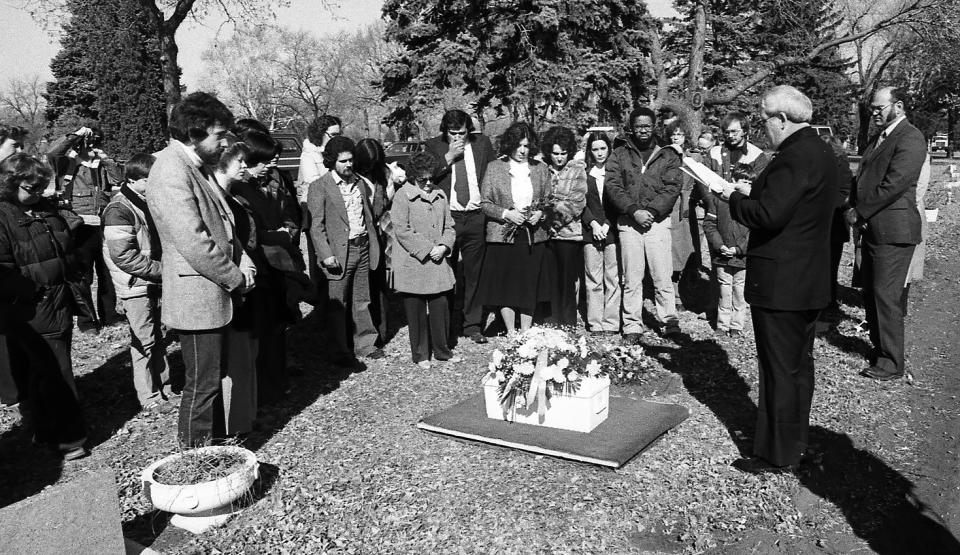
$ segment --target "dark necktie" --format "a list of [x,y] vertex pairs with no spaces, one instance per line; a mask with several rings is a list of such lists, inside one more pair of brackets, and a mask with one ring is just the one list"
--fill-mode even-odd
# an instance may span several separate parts
[[470,201],[470,193],[466,167],[465,162],[465,157],[461,156],[454,164],[455,185],[456,201],[465,209]]

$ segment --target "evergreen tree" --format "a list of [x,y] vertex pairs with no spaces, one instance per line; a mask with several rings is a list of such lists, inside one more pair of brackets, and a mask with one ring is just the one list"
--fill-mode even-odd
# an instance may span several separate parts
[[72,17],[64,27],[61,50],[50,64],[56,81],[48,85],[48,119],[61,126],[87,120],[95,121],[103,129],[105,137],[104,150],[118,158],[126,158],[137,152],[158,150],[164,144],[166,133],[166,114],[159,55],[159,45],[154,21],[146,13],[139,3],[120,0],[70,0],[67,6]]
[[647,51],[643,30],[650,24],[645,4],[631,0],[525,0],[518,2],[495,0],[439,2],[435,0],[387,0],[382,11],[388,22],[387,37],[407,49],[385,65],[382,86],[386,97],[401,99],[401,105],[415,111],[438,111],[438,91],[453,89],[478,98],[474,110],[480,116],[485,107],[539,124],[566,123],[582,127],[601,121],[617,121],[645,91],[643,75]]

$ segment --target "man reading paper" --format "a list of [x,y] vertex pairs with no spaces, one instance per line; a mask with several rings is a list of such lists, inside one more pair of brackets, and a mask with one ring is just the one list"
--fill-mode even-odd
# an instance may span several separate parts
[[772,160],[757,178],[748,196],[729,184],[721,195],[728,199],[732,218],[751,229],[747,249],[746,299],[751,306],[760,375],[757,424],[754,445],[754,457],[739,459],[733,466],[750,473],[795,471],[807,447],[810,410],[814,385],[814,365],[812,353],[817,315],[830,301],[830,225],[839,185],[839,176],[834,152],[809,126],[812,110],[811,100],[791,86],[777,86],[763,95],[761,116],[769,139],[776,152]]

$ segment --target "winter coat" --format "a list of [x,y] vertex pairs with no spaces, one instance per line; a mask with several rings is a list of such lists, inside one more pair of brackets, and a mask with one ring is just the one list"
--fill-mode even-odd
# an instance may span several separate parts
[[555,217],[551,224],[553,231],[553,238],[558,240],[583,241],[582,224],[580,218],[586,204],[587,181],[586,166],[584,162],[579,160],[570,160],[559,172],[551,171],[552,192],[550,197],[554,208]]
[[433,294],[445,292],[454,287],[455,279],[452,268],[446,257],[438,262],[433,261],[429,255],[431,250],[438,245],[446,246],[449,254],[453,248],[455,237],[453,220],[446,195],[439,188],[429,193],[412,184],[406,183],[395,196],[391,210],[394,245],[392,264],[394,287],[398,292],[417,294]]
[[680,154],[673,148],[655,146],[648,160],[644,163],[641,152],[632,139],[628,139],[615,148],[606,165],[606,176],[605,185],[614,204],[620,212],[620,222],[630,225],[633,221],[633,214],[638,210],[645,210],[651,213],[655,222],[660,222],[669,217],[680,194],[682,178]]
[[69,208],[79,215],[100,216],[110,199],[113,189],[122,181],[120,168],[112,160],[105,158],[99,159],[97,167],[93,168],[84,165],[68,154],[78,147],[84,138],[70,133],[60,138],[50,145],[46,155],[49,164],[54,171],[56,188],[68,203]]
[[[729,204],[711,195],[705,197],[706,213],[703,222],[704,233],[708,241],[711,253],[711,258],[714,264],[742,268],[746,268],[746,254],[749,237],[749,229],[731,218]],[[738,248],[738,254],[731,257],[720,256],[720,246],[734,247]]]
[[31,216],[23,208],[8,201],[0,201],[0,333],[24,323],[43,336],[64,336],[72,327],[72,295],[65,278],[76,266],[72,254],[72,236],[64,215],[37,204]]
[[[503,158],[489,163],[481,188],[481,209],[487,217],[486,228],[486,242],[502,243],[513,242],[516,238],[515,234],[511,241],[507,239],[507,222],[503,218],[503,214],[506,210],[515,208],[511,185],[510,162]],[[533,205],[540,203],[548,198],[551,192],[551,178],[545,163],[529,160],[530,179],[533,187]],[[545,242],[549,237],[548,223],[542,220],[535,226],[525,226],[531,233],[531,243]]]
[[[151,239],[155,244],[159,240],[151,236],[146,213],[131,200],[128,195],[140,195],[125,186],[121,193],[115,195],[104,211],[102,217],[104,241],[102,249],[105,264],[109,270],[117,295],[121,299],[126,299],[158,294],[161,277],[161,266],[159,253],[152,251]],[[140,205],[145,206],[146,198],[140,197],[143,201]]]

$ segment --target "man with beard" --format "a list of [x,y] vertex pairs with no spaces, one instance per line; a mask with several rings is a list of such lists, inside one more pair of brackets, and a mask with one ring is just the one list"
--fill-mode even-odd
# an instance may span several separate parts
[[220,101],[206,93],[198,92],[185,97],[172,111],[169,119],[170,143],[157,156],[149,175],[146,196],[149,209],[153,216],[163,250],[161,321],[179,334],[185,366],[185,380],[180,407],[178,437],[185,446],[196,446],[225,436],[224,394],[220,378],[227,375],[231,354],[243,349],[232,349],[234,338],[230,327],[235,305],[242,302],[241,295],[253,289],[256,271],[253,263],[240,246],[233,212],[211,169],[226,146],[226,135],[233,122],[233,115]]
[[329,171],[310,185],[307,198],[307,207],[312,223],[310,234],[315,246],[318,264],[329,284],[329,296],[325,313],[332,362],[340,366],[348,367],[354,364],[354,354],[371,359],[385,358],[384,352],[376,346],[378,334],[370,309],[370,271],[378,268],[380,263],[380,247],[370,204],[372,186],[367,180],[353,171],[353,162],[356,146],[348,137],[336,136],[329,141],[323,151],[323,162]]
[[921,224],[916,202],[916,186],[927,155],[926,143],[923,133],[906,120],[904,90],[885,86],[874,95],[872,106],[873,122],[881,132],[869,144],[863,155],[855,186],[851,191],[846,217],[848,224],[861,228],[862,256],[861,266],[864,286],[864,302],[870,339],[874,349],[870,366],[861,372],[864,376],[883,381],[896,379],[904,375],[904,311],[906,290],[904,286],[912,255],[921,238]]
[[681,191],[680,153],[672,148],[661,148],[659,139],[653,131],[657,115],[648,107],[639,107],[630,114],[630,136],[615,148],[606,166],[606,188],[614,205],[620,213],[618,223],[623,269],[623,339],[629,343],[638,343],[643,332],[642,314],[643,302],[642,282],[647,267],[653,280],[657,318],[662,325],[664,336],[677,336],[680,332],[676,309],[672,277],[673,267],[670,217]]

